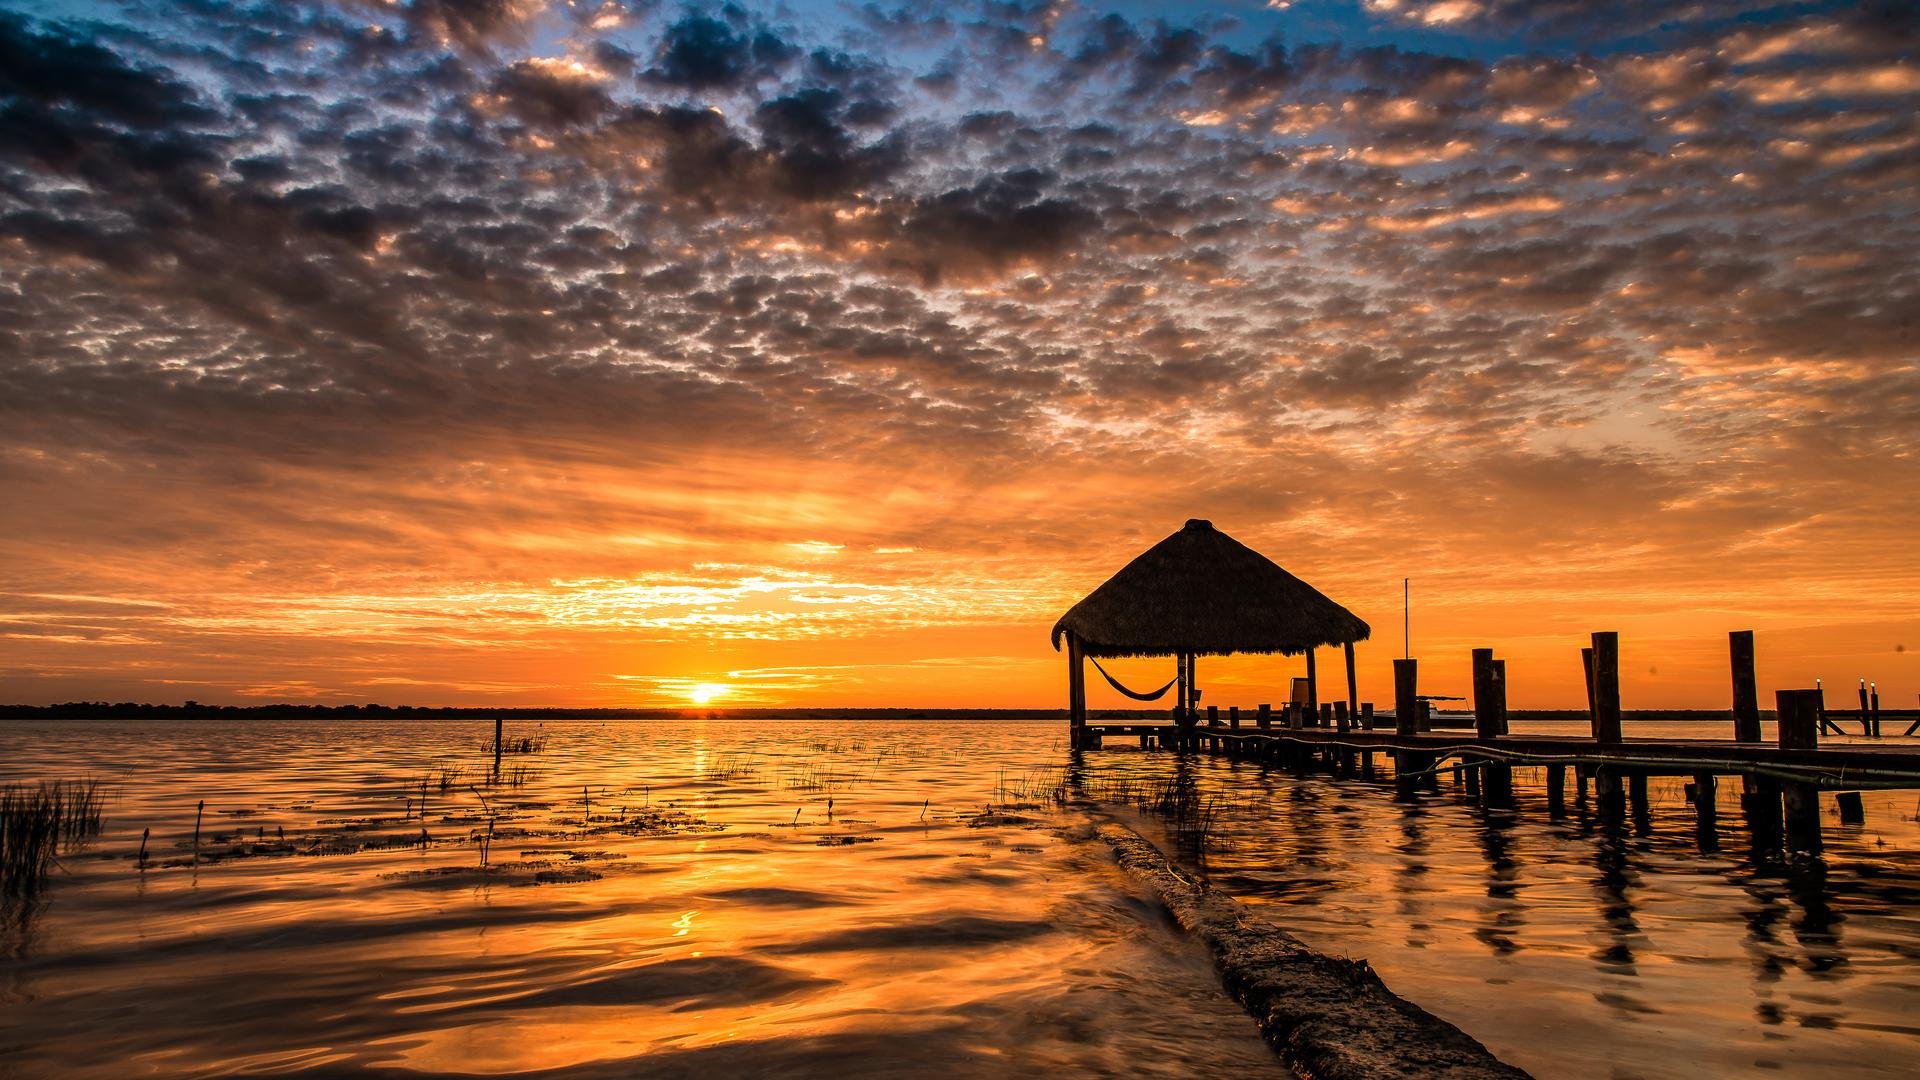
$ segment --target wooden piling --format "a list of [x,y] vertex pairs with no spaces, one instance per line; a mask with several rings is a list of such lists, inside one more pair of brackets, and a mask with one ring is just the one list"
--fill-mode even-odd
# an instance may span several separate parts
[[1558,763],[1546,765],[1546,782],[1549,816],[1555,820],[1565,816],[1565,783],[1567,766]]
[[1814,784],[1801,781],[1782,781],[1780,785],[1787,848],[1792,851],[1817,854],[1823,850],[1819,812],[1818,787]]
[[1619,682],[1618,632],[1605,631],[1592,634],[1594,686],[1593,736],[1598,743],[1619,743],[1622,737]]
[[1836,792],[1836,800],[1842,824],[1858,825],[1864,824],[1864,809],[1861,792],[1857,791]]
[[1350,730],[1351,726],[1348,703],[1344,701],[1338,701],[1333,704],[1333,713],[1334,727],[1337,731],[1344,732]]
[[1702,853],[1718,852],[1720,846],[1717,833],[1716,776],[1711,772],[1695,773],[1694,782],[1691,786],[1696,814],[1696,843]]
[[1643,831],[1650,827],[1650,805],[1648,789],[1648,777],[1645,772],[1636,770],[1628,774],[1628,800],[1633,820],[1637,830]]
[[1393,660],[1395,683],[1395,730],[1398,735],[1411,735],[1417,733],[1417,660],[1408,658]]
[[[1480,740],[1492,740],[1505,732],[1504,663],[1494,659],[1490,647],[1472,650],[1472,673],[1476,734]],[[1489,760],[1481,767],[1485,806],[1492,808],[1506,808],[1513,805],[1511,767],[1503,762]]]
[[1617,823],[1625,817],[1626,796],[1622,786],[1622,777],[1616,769],[1602,766],[1594,771],[1593,779],[1595,799],[1599,813],[1604,820]]
[[1746,817],[1752,846],[1756,852],[1778,851],[1782,841],[1782,810],[1781,789],[1779,781],[1763,776],[1749,776],[1742,798],[1743,811]]
[[1492,663],[1491,670],[1495,696],[1497,729],[1496,734],[1504,736],[1509,733],[1507,702],[1507,676],[1505,659],[1495,659]]
[[[1777,782],[1782,801],[1786,846],[1792,851],[1817,853],[1822,850],[1817,785],[1802,781]],[[1813,749],[1817,747],[1821,707],[1820,690],[1777,690],[1776,701],[1779,729],[1779,746],[1783,749]]]
[[1497,725],[1493,716],[1492,693],[1492,680],[1493,650],[1489,648],[1476,648],[1471,651],[1471,686],[1476,732],[1479,738],[1488,739],[1497,734]]
[[1230,706],[1228,712],[1228,721],[1230,730],[1238,731],[1240,727],[1240,711],[1238,706]]
[[1359,717],[1359,727],[1363,730],[1371,731],[1376,729],[1376,723],[1374,703],[1370,702],[1362,702]]
[[1207,709],[1207,723],[1209,727],[1215,727],[1219,725],[1219,709],[1217,705],[1210,705],[1206,707]]
[[1483,767],[1483,787],[1486,792],[1484,802],[1489,808],[1506,809],[1514,806],[1512,771],[1512,766],[1502,761],[1490,760]]
[[503,750],[503,714],[496,714],[496,718],[493,763],[493,773],[496,780],[498,779],[501,771],[501,761]]
[[1591,724],[1596,713],[1595,689],[1594,684],[1594,650],[1590,647],[1582,647],[1581,652],[1587,702]]
[[1729,631],[1729,649],[1732,683],[1732,706],[1736,741],[1759,742],[1762,736],[1755,672],[1754,634],[1751,630]]
[[1269,730],[1271,726],[1272,715],[1270,703],[1262,703],[1257,706],[1257,714],[1256,725],[1261,730]]
[[1776,691],[1776,699],[1778,720],[1778,745],[1783,749],[1817,749],[1820,713],[1819,690],[1798,689]]
[[1717,791],[1715,774],[1711,772],[1694,773],[1692,786],[1694,803],[1698,825],[1703,832],[1711,832],[1717,817],[1716,797]]

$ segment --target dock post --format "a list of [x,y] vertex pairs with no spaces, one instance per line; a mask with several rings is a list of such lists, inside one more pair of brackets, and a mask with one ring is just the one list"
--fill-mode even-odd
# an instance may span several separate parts
[[1496,718],[1497,735],[1503,736],[1509,734],[1507,702],[1506,660],[1497,658],[1492,662],[1491,670],[1495,692]]
[[1580,649],[1584,673],[1586,694],[1591,724],[1597,713],[1595,697],[1594,674],[1594,650],[1591,646]]
[[1270,703],[1260,703],[1257,708],[1256,725],[1261,730],[1270,730],[1272,716]]
[[[1505,723],[1504,663],[1494,659],[1490,647],[1472,650],[1474,706],[1477,737],[1483,741],[1491,740],[1504,733]],[[1481,767],[1486,806],[1493,808],[1507,808],[1513,806],[1511,766],[1490,759]]]
[[1626,796],[1622,788],[1621,777],[1617,770],[1609,766],[1602,765],[1595,769],[1593,778],[1596,800],[1600,814],[1606,821],[1616,823],[1624,817],[1626,806]]
[[1594,694],[1593,738],[1599,743],[1618,744],[1622,739],[1619,682],[1618,632],[1605,631],[1592,633],[1593,650]]
[[1874,734],[1872,726],[1870,703],[1866,679],[1860,678],[1858,693],[1863,736],[1870,736]]
[[1577,765],[1574,769],[1576,785],[1576,793],[1575,797],[1578,804],[1585,804],[1588,799],[1588,790],[1590,774],[1589,766]]
[[1207,705],[1207,726],[1216,728],[1219,724],[1219,707],[1216,705]]
[[1787,845],[1790,851],[1817,854],[1823,850],[1817,785],[1802,781],[1783,781],[1780,785],[1781,789]]
[[1489,648],[1476,648],[1471,651],[1471,683],[1476,732],[1479,738],[1486,739],[1498,734],[1496,721],[1493,716],[1492,693],[1492,682],[1493,650]]
[[1234,731],[1238,731],[1240,727],[1240,711],[1238,706],[1231,706],[1228,711],[1229,721],[1229,728]]
[[1864,824],[1864,810],[1861,791],[1842,791],[1836,793],[1836,800],[1842,824],[1859,825]]
[[1871,684],[1871,736],[1877,738],[1881,737],[1880,699],[1876,684]]
[[1565,817],[1565,782],[1567,765],[1554,763],[1546,766],[1546,782],[1549,814],[1550,818],[1557,819]]
[[1464,781],[1467,795],[1477,800],[1481,794],[1480,772],[1478,759],[1463,759],[1460,767],[1456,768],[1456,776]]
[[1735,741],[1758,742],[1762,739],[1755,672],[1754,634],[1751,630],[1729,631],[1729,648],[1732,674],[1733,714],[1735,726]]
[[1776,699],[1778,722],[1778,744],[1781,749],[1817,749],[1820,711],[1819,690],[1777,690]]
[[1711,772],[1700,772],[1693,775],[1692,795],[1699,827],[1703,833],[1711,833],[1717,818],[1716,795],[1716,775]]
[[1333,704],[1334,727],[1337,731],[1345,732],[1351,729],[1351,719],[1347,701],[1338,701]]
[[1711,853],[1719,850],[1717,834],[1716,775],[1710,771],[1694,774],[1692,788],[1692,796],[1696,812],[1696,840],[1701,853]]
[[1417,730],[1417,659],[1406,658],[1393,660],[1395,683],[1395,732],[1403,736],[1415,734]]
[[[1821,828],[1817,785],[1805,781],[1791,780],[1779,783],[1782,798],[1787,846],[1792,851],[1819,853],[1822,849]],[[1820,690],[1781,690],[1776,692],[1776,703],[1779,720],[1779,744],[1782,749],[1813,749],[1817,747],[1820,712]]]
[[1743,808],[1747,820],[1752,846],[1757,853],[1777,851],[1781,847],[1782,827],[1782,807],[1780,782],[1766,776],[1746,776],[1746,791],[1742,796]]
[[1650,830],[1651,824],[1647,773],[1635,769],[1628,777],[1629,802],[1636,832],[1642,834]]

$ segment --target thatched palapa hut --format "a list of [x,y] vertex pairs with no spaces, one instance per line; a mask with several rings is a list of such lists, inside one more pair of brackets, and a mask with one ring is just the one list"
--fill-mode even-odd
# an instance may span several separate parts
[[1318,708],[1318,690],[1314,651],[1319,646],[1340,644],[1345,650],[1349,704],[1357,709],[1353,644],[1370,636],[1369,625],[1268,558],[1195,518],[1125,566],[1062,616],[1051,632],[1056,651],[1065,640],[1069,671],[1069,706],[1075,745],[1080,745],[1086,721],[1085,659],[1171,655],[1176,658],[1176,675],[1169,685],[1147,695],[1132,691],[1107,676],[1116,689],[1139,700],[1155,700],[1171,687],[1178,687],[1174,716],[1185,726],[1196,720],[1195,656],[1237,653],[1306,654],[1308,706]]

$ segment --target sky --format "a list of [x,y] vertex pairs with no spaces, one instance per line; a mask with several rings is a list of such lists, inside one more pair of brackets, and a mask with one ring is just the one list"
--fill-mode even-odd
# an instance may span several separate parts
[[[1047,632],[1069,605],[1190,517],[1207,517],[1370,622],[1358,659],[1362,699],[1391,700],[1390,659],[1411,650],[1429,693],[1467,693],[1470,648],[1506,656],[1514,708],[1583,705],[1578,649],[1596,629],[1620,632],[1625,707],[1727,707],[1727,630],[1756,630],[1762,697],[1821,678],[1837,705],[1866,677],[1898,708],[1920,693],[1920,119],[1920,20],[1906,4],[1352,0],[1193,5],[1034,3],[723,5],[525,0],[0,4],[0,699],[463,704],[1063,707],[1066,674]],[[1300,657],[1201,659],[1208,703],[1279,701]],[[1170,659],[1112,664],[1137,685],[1164,682]],[[1096,684],[1094,709],[1130,704]]]

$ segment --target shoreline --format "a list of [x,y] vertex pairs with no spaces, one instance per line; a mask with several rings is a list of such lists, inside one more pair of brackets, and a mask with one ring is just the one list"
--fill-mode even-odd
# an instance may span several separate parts
[[1241,903],[1189,875],[1153,843],[1123,824],[1107,821],[1093,829],[1126,872],[1152,889],[1177,924],[1208,946],[1226,992],[1244,1007],[1285,1065],[1300,1075],[1326,1080],[1384,1080],[1445,1075],[1466,1080],[1526,1080],[1532,1074],[1501,1061],[1474,1037],[1390,990],[1364,959],[1344,958],[1316,951],[1282,929],[1256,921]]
[[[546,720],[1020,720],[1067,722],[1067,709],[862,707],[856,708],[798,707],[702,707],[612,708],[330,705],[280,703],[260,705],[178,705],[134,703],[75,702],[49,705],[0,705],[0,718],[61,720],[354,719],[463,720],[467,719]],[[1643,709],[1622,711],[1623,723],[1732,723],[1727,709]],[[1506,713],[1510,720],[1561,723],[1588,722],[1586,710],[1563,709],[1515,710]],[[1101,709],[1087,712],[1092,721],[1166,721],[1166,709]],[[1761,710],[1763,721],[1775,721],[1774,710]]]

